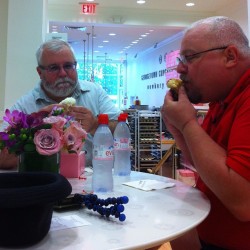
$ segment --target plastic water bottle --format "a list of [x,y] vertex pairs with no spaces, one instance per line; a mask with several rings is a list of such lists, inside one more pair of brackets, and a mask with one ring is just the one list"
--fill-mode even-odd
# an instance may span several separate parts
[[114,132],[114,175],[123,176],[125,176],[130,175],[131,171],[131,159],[130,161],[131,151],[130,146],[131,136],[129,128],[126,122],[127,116],[127,114],[123,113],[118,117],[118,123]]
[[112,172],[114,160],[113,149],[113,136],[108,126],[109,119],[107,114],[100,114],[98,117],[98,121],[99,125],[95,133],[93,140],[93,158],[92,162],[93,166],[92,186],[93,192],[111,192],[113,189],[113,179]]

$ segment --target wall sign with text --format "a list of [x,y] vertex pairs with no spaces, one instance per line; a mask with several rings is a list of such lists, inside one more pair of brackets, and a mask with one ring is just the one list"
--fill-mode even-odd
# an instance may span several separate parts
[[82,5],[81,12],[83,14],[95,14],[96,12],[96,8],[97,4],[95,3],[79,3]]
[[171,52],[166,55],[166,81],[170,79],[171,78],[179,78],[179,74],[177,73],[176,68],[178,64],[177,58],[179,55],[179,50],[178,50]]

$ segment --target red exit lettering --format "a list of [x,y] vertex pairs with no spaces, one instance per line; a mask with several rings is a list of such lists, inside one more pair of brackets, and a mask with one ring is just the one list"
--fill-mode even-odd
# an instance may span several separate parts
[[96,8],[96,4],[92,4],[86,3],[87,4],[82,4],[82,13],[85,14],[95,14]]

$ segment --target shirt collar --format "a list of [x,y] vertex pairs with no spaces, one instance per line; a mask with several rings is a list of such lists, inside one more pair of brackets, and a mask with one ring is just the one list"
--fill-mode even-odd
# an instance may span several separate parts
[[232,102],[233,99],[241,93],[249,86],[250,82],[250,69],[248,69],[243,75],[232,89],[229,94],[224,101],[224,104],[227,105]]
[[76,99],[81,95],[81,93],[90,91],[91,89],[92,88],[88,85],[83,83],[85,82],[83,80],[81,85],[79,81],[78,82],[78,83],[74,92],[72,96],[73,97]]
[[41,80],[35,88],[34,88],[33,92],[35,101],[37,102],[39,100],[44,100],[48,102],[54,102],[55,104],[55,101],[54,101],[48,97],[46,95],[44,91],[41,87]]
[[209,105],[209,109],[212,110],[213,110],[213,118],[212,116],[213,123],[214,123],[218,122],[229,104],[233,101],[233,99],[245,90],[250,84],[250,69],[248,69],[239,80],[232,89],[227,97],[226,97],[224,101],[216,102],[211,102]]

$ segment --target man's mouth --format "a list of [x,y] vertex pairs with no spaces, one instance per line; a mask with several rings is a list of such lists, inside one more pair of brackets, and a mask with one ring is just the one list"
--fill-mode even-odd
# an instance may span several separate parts
[[57,83],[56,86],[58,88],[67,88],[72,86],[72,84],[68,82],[59,82],[61,83]]

